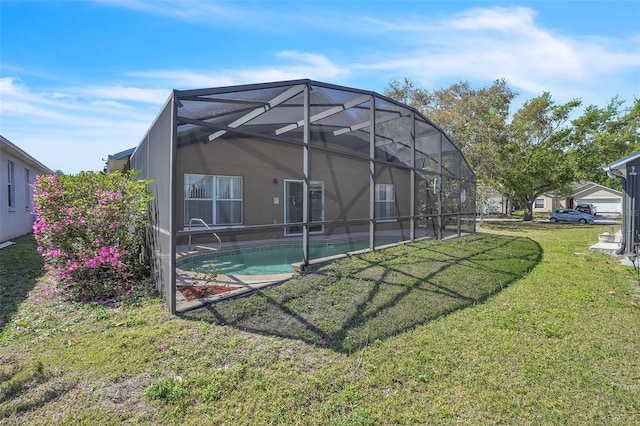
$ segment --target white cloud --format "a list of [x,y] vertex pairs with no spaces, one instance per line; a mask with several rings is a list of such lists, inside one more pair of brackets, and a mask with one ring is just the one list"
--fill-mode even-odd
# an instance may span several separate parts
[[182,20],[189,21],[203,21],[207,20],[211,21],[223,19],[229,19],[239,15],[239,10],[230,7],[224,6],[217,2],[207,2],[196,0],[182,0],[178,3],[171,0],[154,0],[150,1],[142,0],[94,0],[94,2],[103,4],[109,6],[114,6],[136,10],[141,12],[171,17]]
[[[104,89],[69,89],[53,92],[37,91],[32,89],[15,77],[0,78],[0,134],[8,138],[52,169],[59,169],[71,174],[82,170],[101,170],[107,155],[136,145],[152,121],[161,103],[148,105],[144,109],[127,103],[141,98],[137,96],[128,96],[114,91],[108,100]],[[121,103],[113,99],[130,98]],[[105,96],[92,97],[92,93]],[[141,99],[149,99],[143,95]]]
[[[601,92],[606,91],[612,75],[640,68],[640,44],[631,40],[620,40],[590,37],[573,37],[543,28],[535,20],[536,14],[533,10],[522,7],[475,8],[456,15],[438,20],[415,17],[411,20],[402,22],[377,22],[384,30],[384,36],[403,47],[393,51],[377,51],[377,59],[369,61],[360,60],[355,67],[360,71],[382,72],[399,77],[408,77],[433,89],[440,88],[431,86],[440,80],[452,82],[458,79],[489,82],[504,77],[515,90],[527,95],[539,94],[543,91],[549,91],[555,96],[568,99],[588,95],[595,90],[594,85]],[[609,98],[617,94],[620,87],[612,83]]]
[[177,2],[173,0],[92,0],[93,2],[109,7],[118,7],[133,10],[144,14],[160,16],[204,27],[218,27],[242,26],[246,27],[268,29],[273,27],[273,23],[281,20],[290,18],[289,14],[281,14],[273,11],[266,3],[264,8],[260,3],[248,7],[241,2],[228,2],[209,0],[181,0]]
[[348,67],[343,67],[333,62],[324,55],[306,52],[282,51],[275,54],[276,61],[273,65],[250,68],[203,70],[198,71],[192,70],[158,70],[130,72],[129,76],[146,80],[157,86],[164,86],[182,90],[197,88],[216,87],[263,82],[287,80],[308,78],[318,80],[334,80],[347,78],[349,72]]
[[60,113],[58,108],[61,105],[55,97],[48,98],[43,96],[39,96],[31,92],[19,79],[11,77],[2,77],[0,81],[0,129],[3,121],[6,122],[6,117],[27,116],[38,118],[57,119],[63,118],[64,114]]
[[93,100],[89,102],[89,104],[94,106],[121,109],[130,109],[130,106],[123,103],[109,100]]
[[162,103],[168,98],[171,93],[171,89],[144,88],[129,86],[109,85],[100,86],[73,88],[68,89],[70,92],[84,97],[93,98],[98,98],[104,100],[112,100],[129,101],[139,103],[155,104]]
[[294,63],[286,68],[293,75],[299,75],[300,77],[307,76],[316,80],[327,79],[342,79],[347,77],[349,73],[349,67],[344,67],[337,64],[332,61],[324,55],[305,52],[287,51],[282,51],[278,53],[278,57]]
[[[310,15],[311,4],[281,12],[271,11],[257,2],[250,7],[229,3],[194,1],[182,2],[180,8],[168,1],[150,1],[137,0],[104,3],[171,17],[177,20],[207,22],[216,26],[230,24],[223,17],[248,30],[257,25],[258,17],[264,22],[278,22],[281,27],[291,27],[291,31],[328,32],[344,38],[344,60],[323,52],[286,50],[278,52],[270,64],[247,68],[200,70],[195,69],[138,71],[129,75],[157,82],[157,86],[185,89],[303,78],[309,78],[345,84],[369,78],[376,80],[409,77],[420,83],[435,84],[461,79],[478,82],[491,82],[498,78],[506,78],[515,90],[528,94],[538,94],[545,89],[562,97],[583,93],[588,86],[607,84],[614,74],[640,68],[639,34],[630,40],[570,36],[552,28],[545,28],[537,21],[538,13],[531,8],[519,6],[474,7],[453,15],[442,15],[433,8],[430,14],[407,11],[400,13],[393,9],[384,17],[323,8]],[[369,39],[365,49],[350,45],[350,37],[355,35]],[[615,95],[618,86],[611,86],[611,96]]]
[[214,87],[238,84],[236,79],[219,70],[213,70],[210,72],[184,69],[182,70],[159,70],[135,71],[128,73],[128,76],[137,78],[141,80],[174,89],[183,90],[197,88]]
[[117,101],[132,102],[143,104],[155,105],[162,104],[168,97],[171,91],[159,89],[145,89],[133,87],[111,86],[113,85],[75,88],[66,88],[53,92],[42,91],[36,92],[27,87],[20,79],[13,77],[2,77],[0,81],[0,112],[3,116],[31,114],[41,118],[54,118],[59,119],[67,114],[92,113],[112,114],[119,115],[127,104]]
[[112,153],[136,146],[170,94],[172,88],[183,89],[219,86],[301,78],[334,79],[345,73],[339,67],[323,55],[302,52],[284,51],[276,54],[276,65],[253,68],[208,71],[178,70],[162,70],[131,72],[128,77],[138,79],[138,85],[121,85],[107,83],[103,85],[83,85],[75,87],[57,87],[55,91],[34,90],[15,77],[0,78],[0,133],[11,139],[38,158],[36,154],[44,149],[47,155],[42,159],[49,167],[71,173],[85,169],[98,171],[103,165],[102,159]]
[[[443,23],[454,30],[469,31],[481,31],[494,30],[511,34],[516,33],[526,33],[532,30],[536,31],[534,22],[534,18],[536,14],[533,10],[523,7],[513,7],[509,8],[499,7],[490,9],[482,8],[476,8],[465,11]],[[443,29],[444,25],[439,28]]]
[[[451,17],[406,16],[402,21],[358,16],[336,16],[340,21],[331,21],[329,14],[318,18],[320,25],[345,37],[344,60],[324,52],[288,49],[275,52],[270,60],[255,66],[207,69],[194,68],[134,70],[111,81],[60,87],[52,83],[53,89],[35,89],[15,77],[0,77],[0,132],[52,168],[70,172],[101,169],[106,155],[136,146],[173,89],[188,89],[306,78],[380,91],[384,89],[368,86],[370,81],[389,81],[394,78],[408,77],[427,89],[439,89],[462,79],[477,84],[488,84],[498,78],[507,78],[510,87],[528,98],[549,90],[559,103],[577,97],[591,97],[585,102],[602,105],[621,90],[628,90],[622,97],[638,94],[638,85],[630,88],[613,78],[622,73],[637,72],[640,68],[640,34],[630,41],[599,37],[573,37],[543,28],[536,22],[536,13],[529,8],[475,8]],[[200,19],[206,7],[212,21],[238,12],[212,3],[187,2],[178,7],[168,2],[131,1],[106,3],[185,20]],[[370,44],[363,49],[348,45],[348,34],[366,34]]]

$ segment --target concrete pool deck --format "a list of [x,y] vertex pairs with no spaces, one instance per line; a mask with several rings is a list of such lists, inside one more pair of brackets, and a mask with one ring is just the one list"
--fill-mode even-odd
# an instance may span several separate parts
[[[230,298],[244,295],[265,287],[285,282],[295,275],[294,273],[288,274],[264,275],[240,275],[236,276],[218,275],[209,280],[198,277],[192,272],[176,270],[176,312],[182,312],[197,308],[214,302]],[[189,301],[180,291],[180,287],[197,286],[202,286],[213,285],[234,288],[232,290],[217,294],[204,297]]]
[[[208,279],[205,274],[195,272],[176,269],[176,312],[183,312],[198,308],[211,303],[248,294],[262,288],[282,283],[290,279],[298,273],[302,272],[302,262],[291,264],[295,272],[284,274],[254,275],[230,275],[218,274]],[[234,289],[190,301],[180,292],[180,287],[197,286],[226,286]],[[356,251],[310,260],[309,265],[314,266],[330,262],[349,256],[367,252],[368,248]],[[177,254],[177,258],[187,257],[191,255],[200,254],[199,250]],[[388,248],[398,243],[383,246],[378,248]]]
[[[256,275],[231,275],[217,274],[209,279],[205,274],[183,270],[176,268],[176,312],[183,312],[201,307],[211,303],[230,298],[237,297],[250,293],[265,287],[281,283],[288,280],[295,275],[295,272],[284,274]],[[193,300],[189,300],[184,296],[180,290],[181,287],[194,286],[223,286],[233,288],[233,290],[211,295]],[[187,246],[182,246],[175,259],[179,259],[192,256],[202,254],[203,250],[195,250],[187,251]],[[233,248],[240,248],[244,246],[242,244],[233,246]]]
[[[206,274],[176,269],[176,312],[183,312],[195,309],[219,301],[248,294],[262,288],[282,283],[290,279],[298,273],[302,272],[302,262],[291,264],[295,272],[284,274],[254,275],[230,275],[218,274],[208,278]],[[223,286],[233,288],[233,290],[226,291],[189,301],[179,289],[190,286],[208,286]],[[370,249],[362,249],[334,255],[322,258],[310,260],[309,265],[314,266],[330,262],[349,256],[367,252]],[[177,253],[176,259],[185,258],[204,253],[198,250],[185,251]],[[395,245],[408,243],[404,241],[377,247],[377,249],[387,248]],[[237,245],[233,248],[243,247]]]
[[[206,274],[176,269],[176,309],[178,313],[187,311],[230,298],[243,296],[265,287],[280,284],[290,279],[299,273],[303,273],[301,261],[291,264],[295,272],[283,274],[257,275],[228,275],[220,274],[207,278]],[[189,286],[208,286],[227,286],[234,289],[189,301],[179,289]],[[209,250],[214,251],[215,244],[199,244],[196,250],[189,250],[190,246],[182,245],[177,246],[176,260],[205,253]],[[315,259],[310,259],[309,265],[314,267],[346,257],[365,253],[371,250],[365,248]],[[266,241],[255,241],[226,244],[227,249],[222,251],[262,246],[274,243],[273,239]],[[319,238],[314,238],[312,242],[328,243],[344,241],[345,237],[354,238],[355,234],[345,235],[323,236]],[[384,249],[398,245],[410,244],[411,240],[404,240],[377,246],[376,250]],[[414,239],[417,241],[434,239],[430,236],[424,236]],[[379,235],[383,237],[387,235]]]

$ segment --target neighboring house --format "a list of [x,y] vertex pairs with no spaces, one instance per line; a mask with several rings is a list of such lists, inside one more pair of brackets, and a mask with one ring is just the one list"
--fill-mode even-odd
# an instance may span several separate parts
[[4,137],[0,135],[0,191],[2,195],[0,199],[0,243],[31,232],[34,219],[32,212],[33,189],[32,185],[35,181],[37,176],[44,174],[50,174],[54,172]]
[[561,208],[566,208],[571,207],[571,198],[561,195],[557,193],[544,193],[537,198],[534,202],[533,207],[533,213],[547,213],[554,209]]
[[620,253],[630,256],[635,260],[638,253],[636,249],[637,245],[640,241],[640,183],[638,180],[638,172],[640,169],[640,151],[602,167],[605,172],[611,177],[621,179],[623,188],[622,193],[622,237]]
[[557,208],[574,208],[580,204],[590,204],[594,205],[597,213],[605,215],[616,215],[622,213],[622,192],[591,182],[582,182],[572,185],[572,194],[568,196],[557,193],[544,193],[535,200],[533,208],[533,213],[547,213]]
[[111,173],[115,171],[125,171],[129,169],[129,162],[131,156],[135,150],[135,148],[131,148],[124,151],[119,152],[115,154],[108,156],[104,172]]
[[154,282],[172,312],[176,311],[176,255],[192,236],[197,244],[214,243],[213,230],[221,237],[222,249],[244,245],[291,245],[297,252],[294,262],[301,261],[304,269],[312,257],[311,243],[332,246],[344,241],[363,240],[370,249],[385,243],[426,238],[439,238],[475,232],[475,175],[457,146],[433,123],[413,108],[373,92],[308,80],[291,81],[173,92],[130,159],[131,169],[140,171],[140,178],[151,180],[150,190],[154,199],[151,207],[150,248]]
[[585,183],[574,186],[574,191],[572,195],[573,202],[572,207],[582,204],[590,204],[595,206],[595,210],[597,214],[608,215],[617,215],[622,213],[622,192],[591,182],[585,182]]
[[487,196],[482,208],[482,213],[490,215],[495,214],[507,214],[508,202],[505,197],[492,187],[488,187],[487,190]]

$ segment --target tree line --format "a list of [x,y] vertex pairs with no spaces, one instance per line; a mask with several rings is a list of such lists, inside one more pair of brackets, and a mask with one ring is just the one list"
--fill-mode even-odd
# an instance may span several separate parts
[[461,150],[476,174],[478,185],[478,201],[482,200],[486,188],[492,188],[500,192],[513,204],[524,210],[524,220],[532,220],[533,204],[540,195],[550,192],[570,194],[572,184],[581,181],[589,181],[620,190],[620,181],[609,177],[600,167],[640,150],[640,99],[636,98],[629,107],[615,95],[606,106],[587,105],[581,112],[582,100],[574,99],[562,104],[555,103],[549,91],[527,100],[513,113],[511,107],[518,94],[509,87],[504,79],[495,80],[490,86],[474,88],[467,82],[462,81],[447,88],[432,90],[417,87],[412,80],[406,78],[402,81],[392,80],[385,91],[385,95],[415,108],[442,129]]

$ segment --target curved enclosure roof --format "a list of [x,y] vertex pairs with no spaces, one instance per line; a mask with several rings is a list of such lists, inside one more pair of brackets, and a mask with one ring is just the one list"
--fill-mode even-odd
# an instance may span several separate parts
[[[455,154],[462,157],[455,162],[457,170],[450,169],[446,161],[442,162],[442,174],[475,180],[475,175],[455,144],[433,123],[412,108],[376,93],[308,80],[295,80],[282,82],[181,91],[173,91],[177,101],[178,146],[190,143],[210,143],[216,140],[243,135],[249,137],[257,137],[298,144],[303,144],[305,135],[305,112],[308,116],[310,127],[310,140],[313,145],[344,152],[361,152],[363,156],[370,157],[371,120],[375,129],[375,159],[412,167],[415,160],[417,169],[437,171],[437,157],[440,153],[444,156]],[[305,86],[309,87],[309,112],[305,110]],[[412,152],[412,142],[415,137],[416,156]]]
[[[192,237],[204,244],[212,243],[211,226],[229,249],[241,244],[296,243],[301,247],[299,259],[306,268],[311,258],[310,241],[365,241],[370,250],[390,242],[411,241],[422,238],[440,238],[475,231],[475,175],[457,146],[433,123],[414,109],[376,93],[308,80],[269,83],[194,90],[174,91],[131,157],[131,168],[141,171],[140,178],[149,179],[154,200],[151,204],[151,230],[148,236],[154,281],[172,312],[176,312],[176,254],[190,251]],[[194,220],[205,225],[203,229],[191,229]]]

